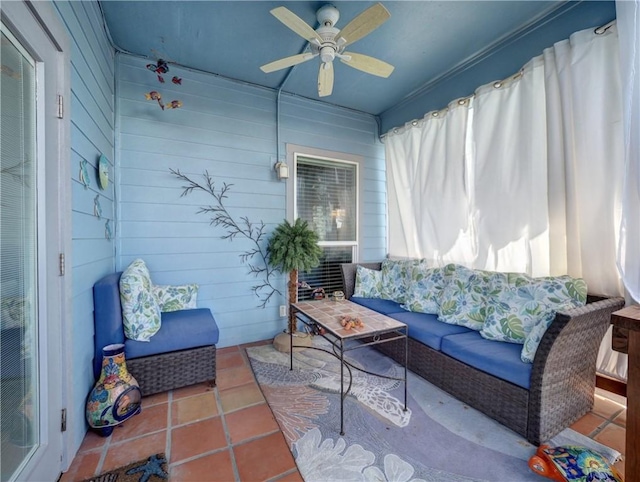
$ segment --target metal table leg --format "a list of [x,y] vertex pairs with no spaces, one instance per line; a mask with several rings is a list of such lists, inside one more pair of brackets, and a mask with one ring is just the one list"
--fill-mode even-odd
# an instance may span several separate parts
[[345,395],[344,394],[344,342],[341,338],[340,343],[340,355],[341,377],[341,384],[340,417],[340,435],[344,436],[344,410],[343,408]]
[[408,354],[408,327],[406,328],[405,337],[405,351],[404,374],[404,410],[406,413],[407,409],[407,376]]

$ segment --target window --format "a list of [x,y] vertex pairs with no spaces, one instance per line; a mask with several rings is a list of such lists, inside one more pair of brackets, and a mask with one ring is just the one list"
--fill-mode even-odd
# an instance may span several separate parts
[[[326,294],[330,294],[334,291],[343,289],[339,263],[354,262],[357,256],[358,237],[358,163],[354,161],[330,159],[300,154],[294,154],[295,186],[294,216],[307,221],[309,225],[318,235],[323,252],[319,266],[307,273],[303,272],[299,273],[299,279],[313,288],[323,288]],[[301,300],[311,298],[313,289],[299,288],[297,297]]]

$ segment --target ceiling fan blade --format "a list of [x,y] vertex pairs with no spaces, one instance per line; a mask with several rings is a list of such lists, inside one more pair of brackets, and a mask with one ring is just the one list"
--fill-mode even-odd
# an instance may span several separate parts
[[381,77],[386,78],[393,72],[394,68],[395,67],[383,61],[366,55],[349,52],[344,52],[340,57],[341,62],[342,62],[349,66],[367,73]]
[[296,65],[307,61],[317,56],[319,54],[306,53],[302,53],[304,54],[299,54],[280,59],[269,63],[262,66],[260,68],[263,72],[268,73]]
[[269,12],[273,15],[286,26],[303,38],[310,42],[313,39],[317,39],[320,43],[323,41],[319,34],[305,22],[292,12],[286,8],[281,6],[273,9]]
[[342,38],[346,41],[345,46],[353,43],[376,29],[390,17],[390,13],[381,3],[377,3],[360,14],[349,23],[336,35],[336,39]]
[[318,91],[319,97],[323,97],[331,95],[333,87],[334,81],[334,72],[333,67],[331,61],[326,63],[322,63],[320,66],[318,78]]

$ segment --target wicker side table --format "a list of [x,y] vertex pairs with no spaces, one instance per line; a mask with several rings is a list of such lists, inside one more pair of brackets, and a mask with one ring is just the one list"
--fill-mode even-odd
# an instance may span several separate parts
[[629,306],[613,313],[611,319],[614,326],[628,331],[628,344],[627,348],[628,356],[627,402],[627,416],[625,450],[625,482],[640,482],[640,306]]

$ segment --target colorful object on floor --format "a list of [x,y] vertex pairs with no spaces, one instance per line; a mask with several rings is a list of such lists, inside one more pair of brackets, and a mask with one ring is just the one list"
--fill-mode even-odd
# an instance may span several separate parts
[[622,482],[623,478],[617,471],[600,453],[581,446],[567,446],[551,447],[547,445],[541,445],[529,461],[529,466],[535,473],[558,482],[580,482],[601,481]]
[[179,108],[183,106],[183,104],[181,101],[177,100],[174,100],[169,103],[166,106],[167,109],[175,109]]
[[163,111],[165,107],[162,101],[162,97],[160,93],[156,91],[152,91],[144,94],[146,99],[149,100],[156,100]]
[[175,76],[172,79],[172,83],[176,84],[177,85],[181,85],[182,81],[183,80],[179,77]]
[[158,79],[160,83],[164,83],[165,81],[161,74],[166,74],[169,70],[167,62],[159,58],[156,64],[146,64],[146,68],[156,73]]
[[151,456],[147,458],[102,474],[87,480],[84,482],[152,482],[162,480],[168,480],[169,476],[167,470],[167,460],[164,454],[160,453]]
[[[290,370],[290,353],[279,353],[271,344],[246,348],[254,374],[267,401],[282,430],[304,480],[308,482],[335,480],[423,480],[455,482],[484,481],[539,482],[545,480],[529,469],[527,463],[537,448],[519,435],[435,387],[421,377],[409,372],[407,386],[409,411],[403,412],[404,387],[402,383],[382,378],[351,368],[353,376],[351,390],[344,402],[345,436],[339,435],[340,387],[340,361],[331,354],[315,349],[294,351],[293,370]],[[398,376],[404,368],[372,347],[364,347],[348,352],[348,362],[371,373]],[[618,453],[567,428],[548,443],[555,445],[582,445],[602,453],[611,462],[618,458]],[[313,348],[331,349],[329,343],[321,337],[313,337]],[[345,368],[345,384],[351,380]]]
[[99,379],[90,393],[86,407],[86,417],[89,424],[92,428],[99,430],[101,435],[108,436],[113,431],[113,427],[141,412],[141,392],[137,382],[127,369],[124,352],[124,344],[113,344],[103,347],[103,355],[102,370]]

